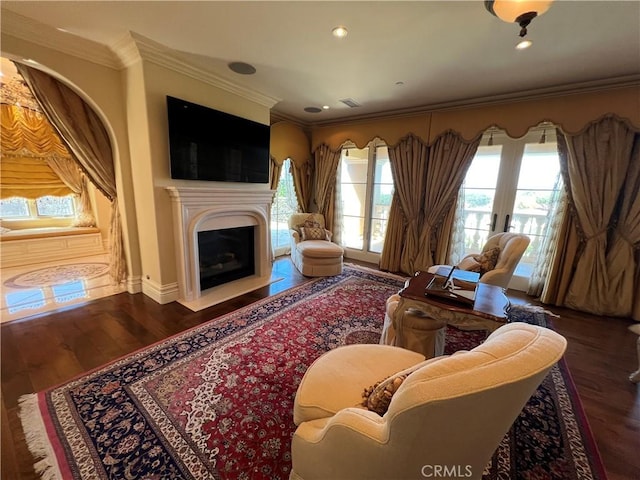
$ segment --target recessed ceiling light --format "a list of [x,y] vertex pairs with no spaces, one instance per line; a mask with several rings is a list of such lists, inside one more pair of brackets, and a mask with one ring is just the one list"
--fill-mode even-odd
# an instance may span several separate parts
[[305,107],[304,110],[305,112],[310,113],[319,113],[323,110],[317,107]]
[[347,36],[348,32],[347,28],[343,26],[338,26],[332,29],[332,35],[337,38],[343,38]]
[[400,86],[404,85],[404,82],[402,81],[397,81],[395,84],[395,85]]
[[256,73],[256,68],[248,63],[240,62],[232,62],[228,64],[228,68],[234,72],[239,74],[246,75],[251,75]]
[[322,109],[323,108],[325,110],[331,109],[330,108],[330,106],[328,105],[323,105]]
[[519,50],[523,50],[528,48],[532,45],[532,41],[528,40],[523,40],[517,44],[515,48]]

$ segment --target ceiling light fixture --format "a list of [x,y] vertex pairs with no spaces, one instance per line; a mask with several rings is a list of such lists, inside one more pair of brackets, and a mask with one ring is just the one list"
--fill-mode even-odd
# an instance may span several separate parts
[[343,26],[338,26],[332,29],[332,35],[337,38],[343,38],[347,36],[348,32],[347,28]]
[[495,16],[508,23],[515,22],[522,28],[518,36],[523,37],[527,35],[527,27],[535,17],[543,14],[548,10],[553,0],[485,0],[485,6],[488,11]]
[[330,108],[330,106],[328,105],[323,105],[322,109],[323,108],[325,110],[331,109]]
[[518,50],[523,50],[529,48],[532,44],[533,42],[529,40],[523,40],[516,44],[515,48]]
[[317,107],[310,106],[304,108],[304,111],[308,113],[319,113],[323,110]]

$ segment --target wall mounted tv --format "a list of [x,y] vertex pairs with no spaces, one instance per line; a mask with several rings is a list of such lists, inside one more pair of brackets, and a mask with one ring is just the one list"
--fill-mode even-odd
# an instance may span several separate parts
[[171,178],[176,179],[255,183],[268,183],[270,162],[269,156],[270,138],[270,127],[259,123],[169,96],[167,96]]

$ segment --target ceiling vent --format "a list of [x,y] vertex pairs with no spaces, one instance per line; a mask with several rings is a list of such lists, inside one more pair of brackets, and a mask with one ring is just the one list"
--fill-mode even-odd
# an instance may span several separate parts
[[351,108],[353,108],[360,107],[361,105],[357,102],[354,100],[350,98],[346,98],[348,99],[342,99],[339,101]]

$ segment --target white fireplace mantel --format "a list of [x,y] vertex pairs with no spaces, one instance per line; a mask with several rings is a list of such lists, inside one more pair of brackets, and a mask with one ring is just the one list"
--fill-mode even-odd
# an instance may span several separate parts
[[[268,284],[271,280],[271,250],[269,229],[271,204],[276,191],[261,189],[258,185],[248,184],[246,188],[194,187],[174,186],[166,187],[172,201],[173,209],[174,233],[176,248],[176,263],[178,272],[179,302],[195,311],[208,307]],[[230,282],[204,291],[200,291],[198,236],[197,232],[254,225],[254,236],[255,275]]]

